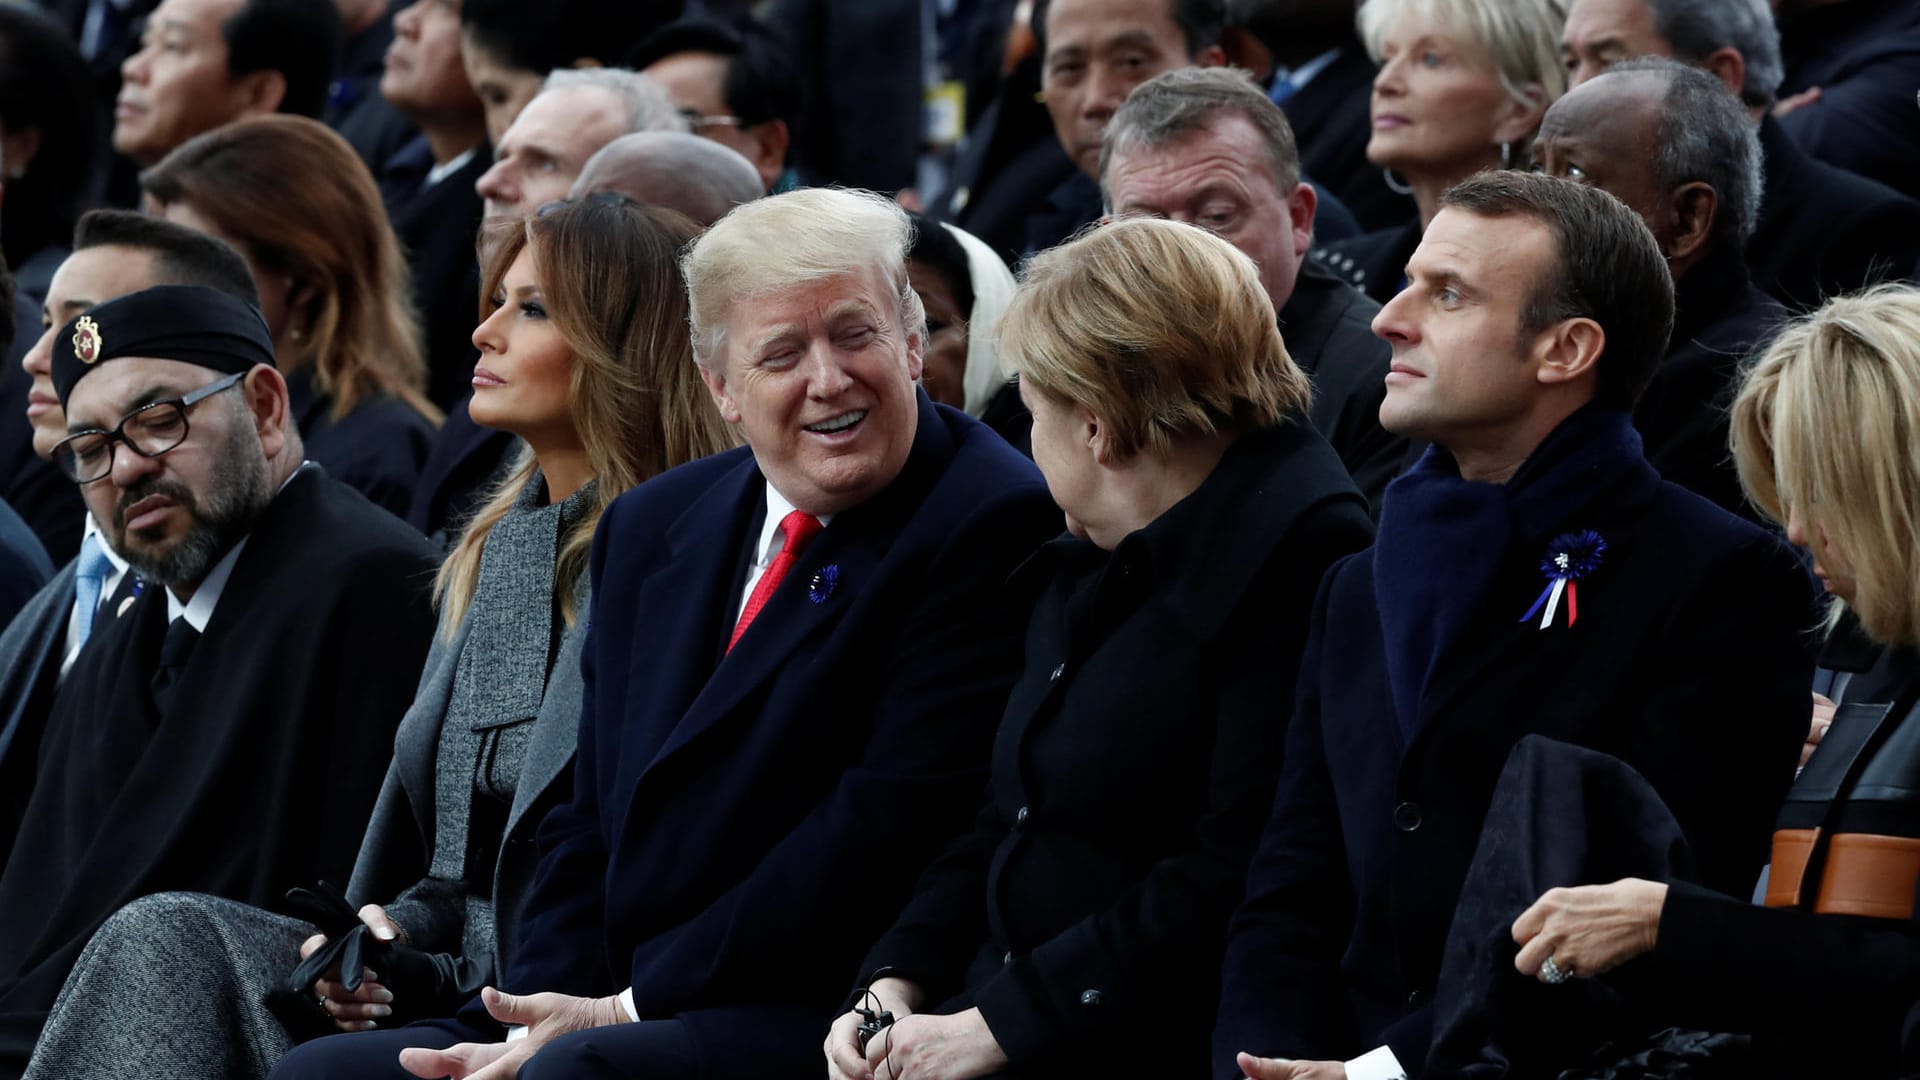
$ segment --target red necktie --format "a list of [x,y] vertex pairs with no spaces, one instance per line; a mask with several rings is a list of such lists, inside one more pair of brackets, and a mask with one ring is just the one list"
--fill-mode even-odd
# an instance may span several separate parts
[[824,527],[816,517],[796,509],[782,519],[779,527],[785,539],[782,548],[762,574],[745,604],[728,645],[729,652],[768,601],[777,587],[800,557],[809,543]]

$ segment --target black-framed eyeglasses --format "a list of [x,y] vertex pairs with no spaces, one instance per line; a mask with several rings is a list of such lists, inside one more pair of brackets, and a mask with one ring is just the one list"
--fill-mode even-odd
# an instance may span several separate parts
[[234,373],[176,399],[150,403],[126,414],[113,431],[89,430],[71,435],[56,445],[51,455],[54,463],[68,478],[79,484],[89,484],[107,476],[113,470],[115,443],[124,443],[132,451],[146,458],[158,457],[180,446],[190,433],[187,411],[197,403],[236,385],[245,377],[244,373]]

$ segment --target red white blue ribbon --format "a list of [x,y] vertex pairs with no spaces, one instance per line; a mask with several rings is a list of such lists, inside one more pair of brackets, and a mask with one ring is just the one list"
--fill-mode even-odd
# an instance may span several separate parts
[[1608,545],[1599,534],[1588,529],[1560,535],[1551,542],[1541,564],[1541,571],[1548,579],[1542,592],[1519,621],[1525,623],[1540,614],[1539,629],[1550,629],[1564,597],[1567,609],[1567,626],[1571,627],[1578,621],[1578,581],[1592,574],[1601,564]]

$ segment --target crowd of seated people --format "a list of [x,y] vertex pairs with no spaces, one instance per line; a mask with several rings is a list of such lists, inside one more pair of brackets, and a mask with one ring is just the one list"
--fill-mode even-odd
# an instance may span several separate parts
[[1892,1078],[1920,1072],[1920,493],[1920,199],[1904,154],[1920,144],[1920,8],[1895,0],[4,0],[0,12],[0,518],[0,1077],[961,1080],[1091,1073],[1228,1080]]

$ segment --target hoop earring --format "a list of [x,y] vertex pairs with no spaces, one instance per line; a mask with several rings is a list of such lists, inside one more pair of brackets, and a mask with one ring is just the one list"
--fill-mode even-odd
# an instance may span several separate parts
[[1382,169],[1385,185],[1393,192],[1403,195],[1410,195],[1414,194],[1414,188],[1409,184],[1395,176],[1390,167]]
[[1502,142],[1501,147],[1501,168],[1509,171],[1512,167],[1512,146],[1511,142]]

